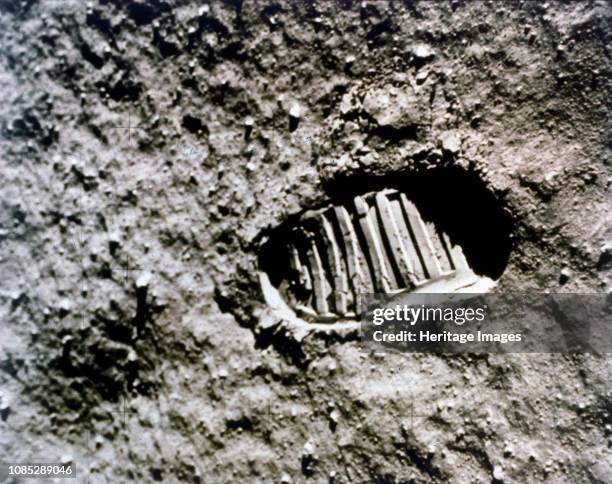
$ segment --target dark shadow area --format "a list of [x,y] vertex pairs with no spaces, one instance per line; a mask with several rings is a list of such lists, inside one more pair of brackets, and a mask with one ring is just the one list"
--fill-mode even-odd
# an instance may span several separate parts
[[194,134],[207,133],[207,128],[200,119],[194,116],[188,114],[183,117],[182,125],[185,129]]
[[475,273],[496,280],[504,273],[512,248],[511,236],[514,226],[513,220],[500,201],[486,186],[478,173],[466,171],[455,166],[428,171],[406,179],[406,183],[396,188],[405,192],[409,199],[413,201],[419,210],[424,220],[433,222],[440,230],[448,235],[452,243],[461,246],[469,264]]
[[409,125],[397,128],[387,125],[384,126],[378,126],[372,130],[373,134],[381,139],[392,143],[397,144],[406,140],[419,140],[419,130],[417,125]]
[[455,166],[445,166],[437,168],[406,173],[374,174],[338,178],[327,183],[325,188],[333,204],[350,203],[355,195],[387,188],[393,188],[406,194],[407,198],[415,204],[424,220],[435,224],[438,230],[447,234],[453,244],[461,246],[469,265],[476,274],[497,280],[505,270],[512,248],[511,235],[514,229],[514,223],[509,212],[504,209],[504,203],[490,190],[477,172],[465,170]]

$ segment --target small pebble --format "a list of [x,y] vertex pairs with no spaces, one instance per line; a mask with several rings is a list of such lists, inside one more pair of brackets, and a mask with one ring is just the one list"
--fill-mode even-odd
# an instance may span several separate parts
[[446,131],[440,136],[440,140],[443,151],[449,152],[455,154],[459,152],[461,145],[461,141],[457,133],[452,131]]
[[329,417],[331,421],[335,424],[337,424],[339,420],[340,415],[338,411],[337,410],[333,410],[330,414]]
[[299,119],[301,115],[301,109],[299,104],[298,103],[294,103],[291,108],[289,112],[289,116],[296,119]]
[[560,271],[559,282],[561,284],[565,284],[570,278],[572,274],[571,270],[569,268],[565,267]]
[[71,463],[74,459],[72,455],[70,454],[63,454],[60,460],[61,464],[65,464],[64,465]]
[[7,396],[3,393],[0,392],[0,411],[4,412],[10,408],[9,400]]
[[61,309],[67,312],[70,311],[70,310],[72,306],[71,301],[65,298],[61,300],[59,304],[60,309]]
[[150,272],[143,272],[138,278],[136,282],[136,287],[139,288],[147,288],[149,285],[152,277]]
[[120,242],[120,235],[116,232],[112,232],[110,233],[109,234],[109,242],[117,244]]
[[314,452],[314,444],[313,444],[309,441],[304,445],[303,450],[303,456],[312,456]]
[[425,44],[420,44],[413,48],[413,54],[416,59],[423,60],[427,60],[433,58],[435,54],[432,48]]

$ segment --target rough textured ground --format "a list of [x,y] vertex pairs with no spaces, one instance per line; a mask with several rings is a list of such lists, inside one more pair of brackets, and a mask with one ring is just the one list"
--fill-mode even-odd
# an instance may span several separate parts
[[411,186],[423,209],[439,215],[467,246],[476,269],[499,278],[499,291],[608,292],[612,289],[610,129],[610,3],[603,1],[547,2],[424,1],[226,2],[104,1],[1,1],[0,6],[0,199],[0,438],[1,458],[18,461],[75,461],[83,483],[90,467],[90,482],[612,482],[610,358],[584,355],[372,355],[360,352],[358,342],[312,338],[296,343],[256,325],[264,306],[256,279],[258,242],[271,230],[302,211],[376,186]]

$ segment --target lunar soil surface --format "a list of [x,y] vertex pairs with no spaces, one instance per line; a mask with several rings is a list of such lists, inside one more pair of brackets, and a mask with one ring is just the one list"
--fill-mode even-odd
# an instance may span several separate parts
[[473,273],[496,282],[493,292],[608,293],[612,290],[612,244],[610,130],[611,5],[605,1],[248,1],[234,0],[202,2],[147,0],[52,1],[0,0],[0,461],[74,463],[77,482],[308,483],[561,483],[612,482],[612,374],[609,354],[381,354],[364,351],[354,334],[290,328],[271,315],[260,284],[262,268],[283,263],[279,254],[261,249],[309,210],[342,205],[359,194],[388,190],[406,192],[426,220],[434,220],[462,249]]

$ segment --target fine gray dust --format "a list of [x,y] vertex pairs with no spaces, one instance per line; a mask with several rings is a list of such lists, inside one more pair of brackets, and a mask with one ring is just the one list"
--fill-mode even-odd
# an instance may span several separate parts
[[609,356],[590,354],[378,354],[361,351],[359,339],[337,335],[287,337],[268,326],[260,276],[263,244],[311,210],[345,205],[361,194],[391,189],[406,193],[424,218],[461,247],[474,274],[497,281],[495,292],[610,293],[612,286],[610,59],[612,10],[608,1],[363,0],[209,0],[0,0],[0,462],[75,463],[78,482],[333,483],[612,482],[611,366]]

